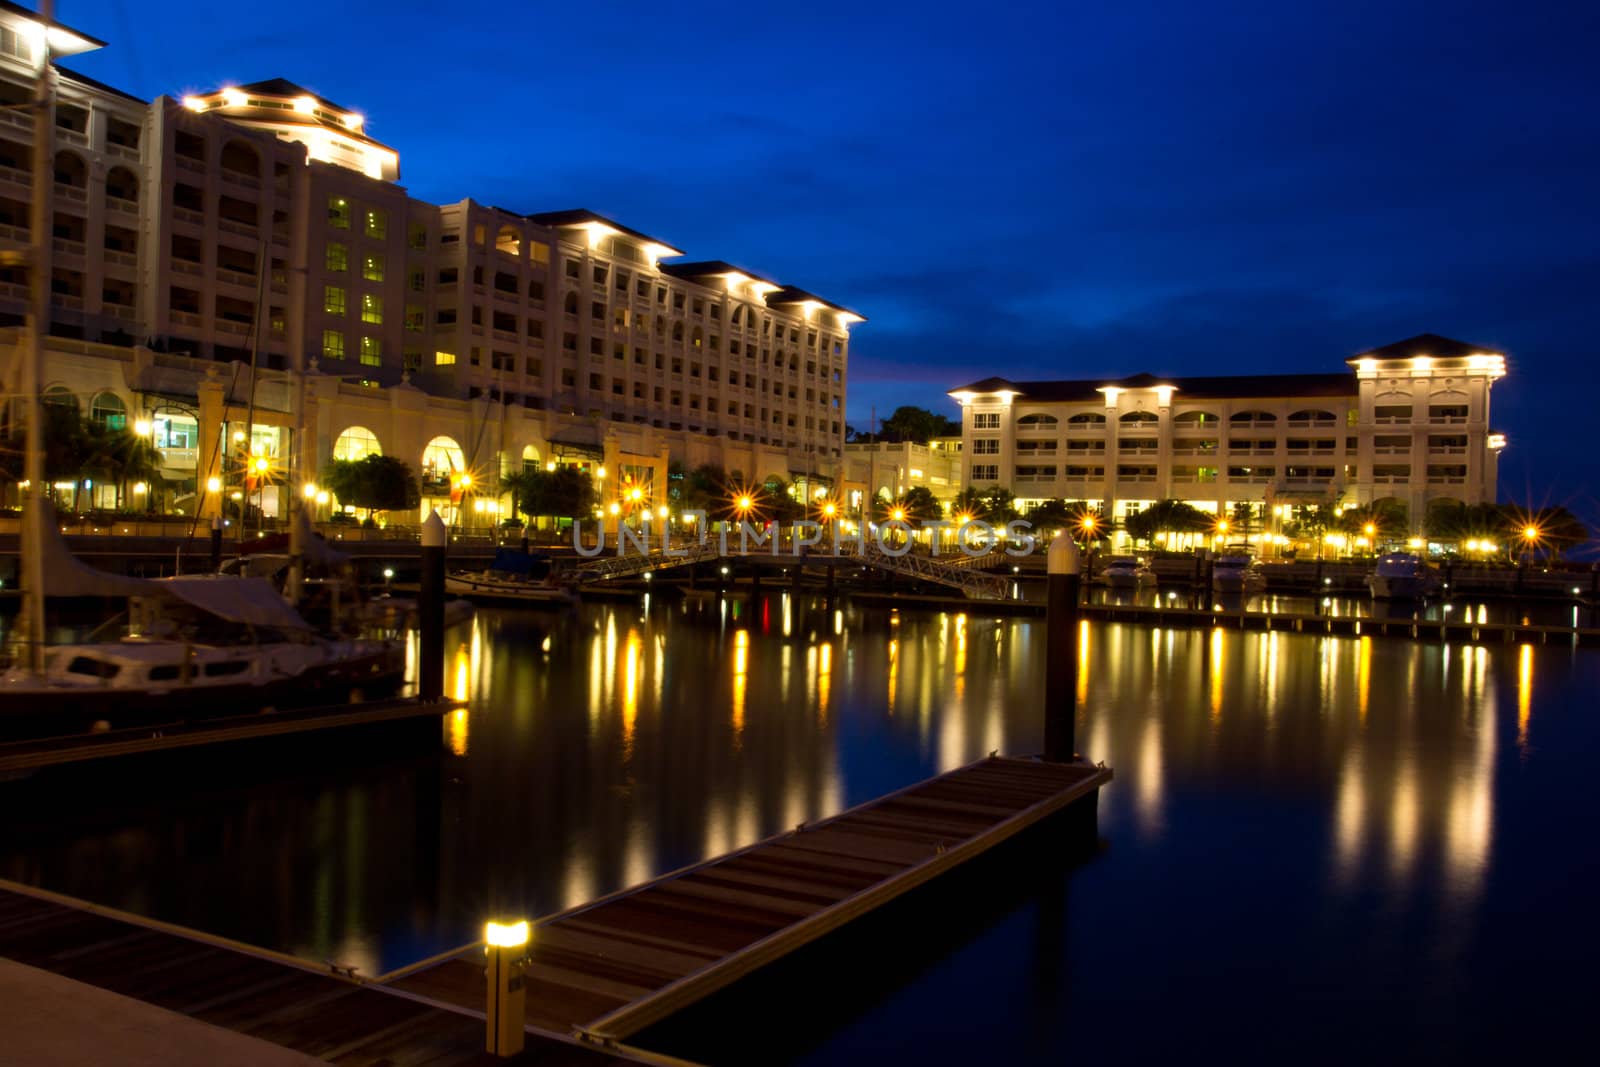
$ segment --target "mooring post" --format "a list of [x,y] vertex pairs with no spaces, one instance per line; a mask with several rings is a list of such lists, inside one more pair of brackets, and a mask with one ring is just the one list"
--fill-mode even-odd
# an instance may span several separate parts
[[436,702],[443,697],[444,662],[444,587],[446,560],[447,530],[435,510],[421,526],[421,574],[418,602],[420,636],[419,643],[418,694],[423,701]]
[[210,553],[210,569],[213,574],[220,572],[222,544],[222,518],[218,515],[212,517],[211,523],[209,549]]
[[1053,762],[1071,762],[1075,757],[1075,692],[1078,650],[1077,637],[1081,580],[1079,551],[1073,539],[1063,531],[1057,534],[1048,550],[1045,706],[1045,760]]
[[529,938],[529,922],[524,920],[513,923],[487,922],[485,930],[486,962],[486,1051],[501,1058],[516,1056],[524,1050],[526,1001],[525,978],[527,964],[526,949]]

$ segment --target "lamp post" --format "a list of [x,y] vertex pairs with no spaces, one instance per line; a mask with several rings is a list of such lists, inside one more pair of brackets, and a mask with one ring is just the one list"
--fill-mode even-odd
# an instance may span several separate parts
[[1078,603],[1081,589],[1080,555],[1075,541],[1063,530],[1053,539],[1047,553],[1047,591],[1045,713],[1045,760],[1053,762],[1071,762],[1075,757],[1075,683],[1077,668]]

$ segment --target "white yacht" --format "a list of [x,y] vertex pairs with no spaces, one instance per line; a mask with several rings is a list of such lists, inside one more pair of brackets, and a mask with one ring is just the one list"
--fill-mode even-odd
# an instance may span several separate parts
[[1260,592],[1265,588],[1266,580],[1253,556],[1245,554],[1230,554],[1220,556],[1212,564],[1212,589],[1218,593],[1250,594]]

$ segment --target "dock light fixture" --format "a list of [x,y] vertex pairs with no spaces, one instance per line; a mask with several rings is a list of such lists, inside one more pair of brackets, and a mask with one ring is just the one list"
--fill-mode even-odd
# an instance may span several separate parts
[[266,457],[262,456],[255,459],[254,463],[254,467],[257,472],[264,474],[270,469],[270,460]]
[[643,496],[642,488],[635,486],[627,490],[627,499],[631,502],[636,503],[642,500]]
[[207,479],[206,486],[208,492],[215,493],[221,492],[222,484],[221,479],[217,477],[213,476]]
[[905,520],[906,512],[904,508],[897,506],[891,511],[891,518],[897,522],[901,522]]
[[1367,537],[1371,537],[1375,535],[1377,531],[1376,523],[1369,522],[1364,525],[1363,530]]
[[1525,526],[1522,532],[1523,539],[1531,543],[1538,540],[1540,536],[1540,530],[1536,525],[1530,524]]
[[607,469],[603,464],[597,467],[595,474],[595,477],[600,480],[604,480],[607,475]]
[[616,516],[620,514],[621,509],[619,504],[615,502],[612,502],[607,509],[609,514],[612,516]]
[[315,501],[319,490],[315,483],[309,482],[303,486],[302,492],[305,499],[309,501]]
[[1216,527],[1218,535],[1225,535],[1229,532],[1230,524],[1226,517],[1218,520]]
[[833,519],[837,513],[837,507],[833,502],[829,501],[823,505],[822,510],[823,515],[829,519]]
[[745,494],[738,497],[736,501],[736,506],[739,511],[744,512],[748,511],[753,507],[754,501],[750,495]]
[[487,993],[486,1014],[486,1052],[501,1057],[517,1056],[523,1049],[526,1004],[525,977],[528,962],[526,952],[530,931],[529,922],[523,920],[513,923],[486,922],[485,929]]

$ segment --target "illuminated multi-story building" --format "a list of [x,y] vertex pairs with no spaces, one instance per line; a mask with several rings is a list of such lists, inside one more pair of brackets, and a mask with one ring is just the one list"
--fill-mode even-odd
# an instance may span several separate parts
[[1354,356],[1346,373],[1207,377],[1164,377],[1146,374],[1116,380],[1024,381],[990,378],[950,391],[962,407],[964,483],[981,489],[1001,485],[1011,489],[1025,506],[1048,498],[1087,502],[1120,519],[1161,499],[1180,499],[1223,516],[1246,504],[1265,526],[1311,503],[1366,505],[1390,500],[1405,506],[1415,527],[1434,501],[1494,502],[1498,461],[1507,439],[1490,428],[1490,387],[1506,373],[1502,353],[1431,334],[1424,334]]
[[[499,512],[498,477],[525,464],[571,463],[606,469],[608,494],[642,486],[640,506],[663,501],[668,463],[715,464],[755,481],[775,476],[813,492],[840,476],[850,326],[862,317],[820,297],[717,261],[687,262],[673,245],[586,210],[520,214],[468,201],[441,206],[414,199],[400,184],[399,154],[370,135],[364,116],[281,78],[149,103],[58,67],[51,190],[54,239],[46,257],[53,298],[46,361],[46,400],[73,401],[96,419],[148,429],[163,452],[167,478],[194,495],[180,506],[214,514],[252,455],[269,459],[272,486],[259,494],[268,515],[283,510],[292,469],[314,475],[326,461],[379,451],[404,458],[423,478],[425,502],[464,522]],[[31,11],[0,2],[0,240],[13,250],[26,245],[34,182],[32,95],[39,27]],[[11,392],[27,304],[27,267],[0,268],[0,360]],[[57,26],[51,39],[57,56],[101,46],[86,35]],[[116,486],[96,490],[96,505],[121,506]]]

